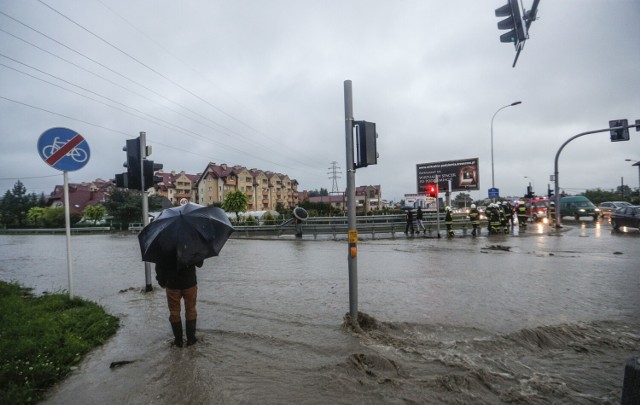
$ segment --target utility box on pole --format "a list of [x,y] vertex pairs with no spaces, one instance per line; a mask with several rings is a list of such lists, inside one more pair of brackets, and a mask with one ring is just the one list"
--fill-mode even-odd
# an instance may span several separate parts
[[367,167],[369,165],[373,165],[377,164],[378,153],[377,152],[377,139],[376,124],[371,122],[363,121],[354,121],[353,125],[356,129],[357,137],[356,136],[357,144],[357,163],[355,164],[355,168]]

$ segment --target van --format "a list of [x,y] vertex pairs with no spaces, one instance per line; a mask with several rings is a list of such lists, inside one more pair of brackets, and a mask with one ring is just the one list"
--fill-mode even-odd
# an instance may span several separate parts
[[599,209],[587,198],[583,196],[572,196],[568,197],[564,197],[560,199],[560,217],[571,216],[577,220],[581,217],[585,217],[587,216],[591,217],[595,220],[597,220],[599,216]]

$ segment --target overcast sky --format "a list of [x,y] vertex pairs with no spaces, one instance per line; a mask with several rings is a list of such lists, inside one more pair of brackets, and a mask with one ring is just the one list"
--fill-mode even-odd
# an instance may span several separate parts
[[[500,43],[495,10],[507,0],[392,1],[306,0],[0,0],[0,194],[21,180],[30,192],[50,194],[56,184],[62,184],[63,175],[43,162],[37,151],[38,136],[51,127],[67,127],[85,136],[91,149],[91,159],[84,168],[69,173],[70,183],[112,178],[123,171],[125,141],[145,130],[154,161],[164,164],[165,171],[202,172],[210,161],[284,173],[299,181],[300,190],[332,189],[331,162],[336,161],[340,172],[339,189],[347,187],[344,121],[344,80],[352,80],[354,118],[377,123],[379,164],[356,170],[356,185],[381,185],[384,199],[399,201],[405,193],[416,193],[416,164],[479,157],[480,190],[472,192],[473,199],[486,197],[491,183],[491,118],[498,109],[517,100],[523,104],[501,110],[494,119],[494,152],[495,182],[502,195],[522,195],[530,180],[538,193],[546,193],[557,150],[565,140],[578,133],[606,128],[610,119],[640,120],[640,2],[636,0],[540,0],[538,18],[514,69],[514,45]],[[595,188],[614,189],[622,182],[638,188],[638,169],[624,159],[640,160],[640,133],[632,130],[630,142],[611,143],[607,132],[578,138],[564,149],[560,158],[560,186],[572,194]],[[529,9],[533,0],[524,0],[524,8]]]

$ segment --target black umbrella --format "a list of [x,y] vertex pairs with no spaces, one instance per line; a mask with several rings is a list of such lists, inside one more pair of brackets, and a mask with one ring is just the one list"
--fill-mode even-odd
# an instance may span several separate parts
[[205,207],[191,202],[183,206],[166,209],[152,222],[143,229],[138,236],[143,261],[156,263],[173,259],[183,264],[190,265],[196,264],[209,257],[217,256],[231,234],[234,230],[226,214],[220,207]]

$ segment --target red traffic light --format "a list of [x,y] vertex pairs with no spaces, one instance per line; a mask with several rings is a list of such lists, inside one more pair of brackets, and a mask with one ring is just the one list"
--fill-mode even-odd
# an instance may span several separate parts
[[437,198],[438,194],[438,190],[437,185],[436,183],[427,183],[426,186],[426,192],[429,197],[432,197]]

